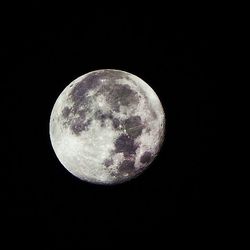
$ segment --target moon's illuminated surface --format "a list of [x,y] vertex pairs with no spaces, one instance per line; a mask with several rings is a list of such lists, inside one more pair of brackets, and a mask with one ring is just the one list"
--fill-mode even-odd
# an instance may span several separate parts
[[66,169],[75,176],[81,179],[92,183],[103,184],[115,184],[127,181],[137,176],[145,170],[151,163],[159,152],[161,146],[164,139],[165,131],[165,115],[160,101],[156,94],[150,86],[141,79],[134,75],[123,71],[117,70],[106,69],[91,72],[81,76],[72,82],[65,88],[56,101],[51,114],[50,121],[50,136],[53,148],[59,160]]

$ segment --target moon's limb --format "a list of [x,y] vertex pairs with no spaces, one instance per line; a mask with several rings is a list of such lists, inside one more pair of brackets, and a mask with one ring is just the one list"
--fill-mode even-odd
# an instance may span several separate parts
[[126,72],[118,70],[97,70],[84,75],[76,79],[65,88],[56,101],[51,113],[50,122],[50,136],[53,148],[58,158],[64,167],[74,175],[81,179],[94,183],[113,184],[123,182],[136,176],[148,167],[158,153],[164,138],[165,124],[165,117],[163,109],[159,99],[153,89],[141,79],[136,76]]

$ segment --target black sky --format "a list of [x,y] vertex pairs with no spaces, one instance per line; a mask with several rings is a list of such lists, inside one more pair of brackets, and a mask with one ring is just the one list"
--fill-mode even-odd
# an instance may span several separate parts
[[[195,222],[203,221],[205,216],[203,198],[203,178],[213,161],[213,148],[215,141],[215,125],[216,60],[215,53],[216,35],[212,16],[205,13],[206,8],[197,6],[198,11],[189,12],[184,9],[173,14],[168,6],[140,8],[125,5],[109,7],[105,6],[70,6],[63,4],[53,6],[37,2],[31,5],[10,6],[11,17],[6,18],[3,31],[5,43],[3,51],[7,78],[7,82],[1,85],[5,114],[4,122],[7,126],[7,131],[3,136],[7,141],[4,147],[6,160],[1,170],[2,182],[1,197],[4,210],[3,214],[8,220],[12,227],[27,236],[40,229],[42,233],[38,236],[40,244],[70,247],[74,244],[87,245],[101,244],[100,246],[115,244],[114,235],[128,239],[127,243],[132,241],[134,234],[156,236],[165,234],[170,220],[174,221],[180,218],[193,218]],[[150,168],[142,175],[133,181],[117,186],[99,186],[82,182],[67,172],[57,159],[52,149],[49,138],[49,116],[54,103],[61,91],[75,78],[90,71],[104,68],[113,68],[127,71],[140,77],[153,87],[163,104],[167,117],[167,130],[165,142],[161,152]],[[104,238],[103,243],[91,240],[94,233],[100,238]]]

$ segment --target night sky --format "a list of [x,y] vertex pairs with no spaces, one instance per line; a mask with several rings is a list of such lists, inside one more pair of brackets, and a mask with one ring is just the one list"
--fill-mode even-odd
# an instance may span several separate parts
[[[122,245],[144,244],[148,241],[160,244],[168,237],[168,231],[173,231],[169,225],[183,219],[191,219],[196,226],[205,219],[206,215],[203,178],[209,172],[210,166],[214,164],[213,149],[215,142],[215,121],[216,64],[215,50],[216,36],[212,16],[206,14],[203,7],[198,11],[188,12],[183,8],[174,14],[170,8],[164,6],[139,8],[132,6],[124,5],[109,7],[105,5],[91,7],[87,5],[75,6],[61,3],[57,5],[38,3],[10,6],[7,10],[10,14],[4,23],[3,35],[5,43],[1,53],[4,60],[4,73],[7,77],[7,83],[2,82],[1,91],[4,108],[3,124],[7,126],[3,133],[4,145],[3,157],[7,159],[1,165],[1,181],[3,186],[0,193],[2,202],[3,215],[11,229],[7,232],[7,236],[19,235],[23,243],[30,242],[30,238],[35,239],[43,249],[59,249],[76,245],[81,246],[84,250],[96,245],[102,249],[111,245],[117,249]],[[90,71],[104,68],[112,68],[127,71],[140,77],[152,87],[159,97],[166,113],[167,123],[166,137],[162,150],[149,169],[136,179],[118,186],[101,186],[83,182],[72,175],[60,164],[52,148],[49,137],[49,118],[53,105],[61,91],[75,78]],[[187,231],[192,230],[192,225],[187,224]]]

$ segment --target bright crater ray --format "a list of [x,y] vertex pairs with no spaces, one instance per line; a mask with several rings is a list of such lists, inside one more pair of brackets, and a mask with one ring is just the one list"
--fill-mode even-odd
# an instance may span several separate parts
[[50,137],[53,148],[59,160],[68,171],[80,179],[90,182],[100,184],[115,184],[127,181],[141,174],[151,163],[159,152],[161,146],[164,139],[165,129],[165,117],[163,109],[159,99],[151,87],[141,79],[134,75],[123,71],[117,70],[106,69],[104,70],[99,70],[88,73],[76,79],[65,88],[56,101],[51,114],[50,121]]

